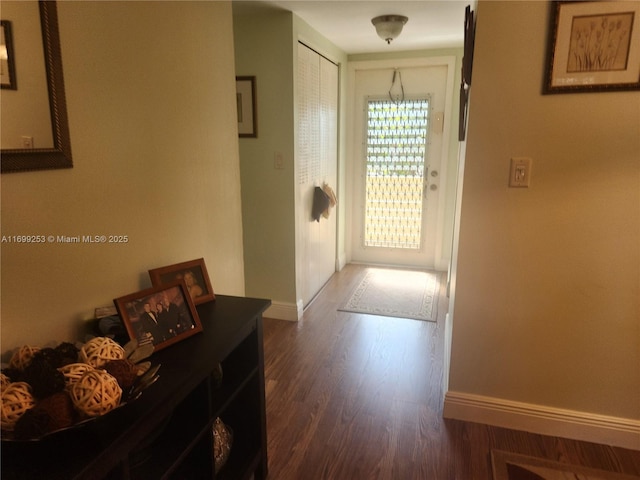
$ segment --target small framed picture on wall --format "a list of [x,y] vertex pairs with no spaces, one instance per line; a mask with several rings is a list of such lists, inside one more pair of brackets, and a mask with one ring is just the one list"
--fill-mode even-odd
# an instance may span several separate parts
[[2,20],[0,23],[0,84],[1,88],[15,90],[17,89],[13,43],[11,24],[11,21]]
[[547,69],[543,93],[577,93],[640,89],[640,2],[620,1],[556,1],[551,4],[550,29],[547,58]]
[[248,137],[257,138],[256,89],[256,76],[238,76],[236,79],[236,98],[238,121],[238,129],[239,137]]

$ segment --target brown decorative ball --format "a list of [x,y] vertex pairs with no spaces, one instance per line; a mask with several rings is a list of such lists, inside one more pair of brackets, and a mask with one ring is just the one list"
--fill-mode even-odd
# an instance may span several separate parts
[[16,423],[14,431],[14,438],[24,440],[37,439],[48,433],[54,432],[61,429],[66,428],[74,424],[77,416],[72,402],[69,396],[66,392],[58,392],[38,402],[35,407],[25,412]]
[[79,355],[82,362],[87,363],[97,368],[102,368],[108,361],[120,359],[124,358],[124,349],[120,345],[110,338],[106,337],[95,337],[83,345]]
[[117,380],[119,385],[124,389],[131,387],[136,381],[138,377],[138,368],[134,363],[127,359],[121,359],[119,360],[112,360],[105,364],[104,369]]
[[71,343],[67,342],[63,342],[54,349],[59,353],[61,358],[59,367],[70,364],[78,362],[79,349]]
[[23,377],[23,371],[12,367],[2,368],[1,372],[9,379],[10,383],[22,381],[24,381],[22,377]]
[[17,421],[13,432],[13,437],[18,440],[28,440],[37,439],[49,432],[49,425],[50,419],[47,413],[43,411],[38,411],[34,408],[26,411]]
[[24,345],[14,352],[10,360],[9,366],[16,369],[20,370],[24,370],[31,361],[33,357],[40,349],[39,347]]
[[64,375],[59,371],[47,360],[36,355],[28,366],[24,370],[22,379],[31,386],[33,395],[39,399],[43,399],[57,392],[62,391],[65,387],[65,382]]
[[61,357],[58,351],[49,347],[41,348],[41,349],[33,355],[30,365],[34,363],[47,364],[57,369],[60,365]]
[[63,375],[65,380],[65,387],[68,389],[84,375],[87,371],[94,370],[94,367],[86,363],[73,363],[64,366],[58,369]]
[[31,387],[25,382],[14,382],[4,389],[1,396],[0,425],[3,430],[10,431],[14,429],[16,423],[23,414],[28,410],[34,407],[35,400],[31,392]]
[[33,409],[39,411],[46,412],[49,417],[48,431],[54,431],[71,426],[75,423],[76,418],[76,414],[73,403],[68,393],[63,391],[54,394],[40,401]]
[[73,403],[78,410],[87,416],[92,417],[101,416],[115,408],[120,404],[122,394],[122,390],[115,378],[104,370],[95,369],[87,372],[76,382],[71,386],[70,393]]

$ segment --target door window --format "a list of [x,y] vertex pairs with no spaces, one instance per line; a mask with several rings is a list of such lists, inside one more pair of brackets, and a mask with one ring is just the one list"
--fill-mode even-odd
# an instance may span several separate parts
[[389,99],[367,101],[366,165],[364,247],[380,247],[419,250],[422,244],[423,208],[423,194],[427,146],[429,97],[397,102]]

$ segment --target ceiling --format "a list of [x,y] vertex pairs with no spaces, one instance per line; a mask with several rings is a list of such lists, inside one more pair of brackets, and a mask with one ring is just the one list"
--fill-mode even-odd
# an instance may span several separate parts
[[[267,0],[255,1],[235,0],[234,5],[234,13],[260,8],[273,8],[291,11],[348,54],[458,47],[462,47],[464,35],[465,7],[470,4],[474,8],[475,0],[351,0],[347,1],[331,0]],[[399,37],[388,46],[377,34],[370,20],[378,15],[395,14],[407,16],[409,19]]]

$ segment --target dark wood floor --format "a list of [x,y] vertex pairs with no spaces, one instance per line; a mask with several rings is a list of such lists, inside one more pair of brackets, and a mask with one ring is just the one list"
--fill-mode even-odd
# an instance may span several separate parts
[[269,478],[275,480],[359,480],[364,479],[423,480],[490,480],[492,476],[490,451],[498,449],[616,472],[640,475],[640,452],[486,426],[479,424],[442,419],[443,331],[447,302],[441,281],[437,323],[339,312],[338,307],[364,275],[366,267],[349,265],[343,271],[335,275],[308,308],[299,323],[265,319],[265,367],[267,403]]

